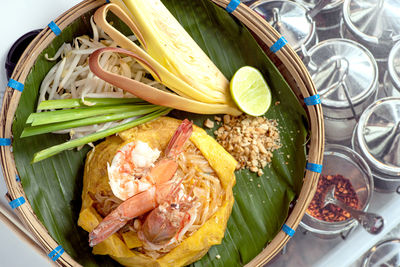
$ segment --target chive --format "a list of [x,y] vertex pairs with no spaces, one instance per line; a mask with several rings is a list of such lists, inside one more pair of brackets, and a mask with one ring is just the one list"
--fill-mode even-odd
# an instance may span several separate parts
[[88,143],[93,142],[106,137],[144,123],[154,119],[160,116],[166,115],[173,109],[167,108],[160,108],[159,110],[124,124],[98,132],[88,135],[84,137],[68,141],[64,143],[50,147],[39,152],[35,153],[33,158],[32,163],[35,163],[50,157],[59,153],[63,151],[84,145]]
[[158,110],[161,108],[158,106],[150,106],[141,109],[128,112],[119,113],[115,114],[110,114],[93,117],[86,118],[63,122],[34,126],[24,128],[24,129],[20,137],[22,138],[56,131],[84,126],[92,125],[96,124],[101,123],[120,120],[132,117],[147,114]]
[[[84,107],[88,107],[89,105],[83,103],[81,97],[76,99],[64,99],[52,100],[42,101],[39,105],[37,109],[38,110],[58,109],[67,108]],[[148,103],[140,98],[85,98],[84,101],[92,104],[89,106],[103,106],[116,105],[132,103]]]
[[69,121],[94,116],[116,113],[128,112],[145,108],[150,106],[155,108],[155,105],[134,105],[129,105],[104,106],[96,107],[92,107],[73,109],[69,109],[52,111],[36,113],[32,113],[27,119],[27,123],[31,123],[33,127],[34,126],[53,123]]

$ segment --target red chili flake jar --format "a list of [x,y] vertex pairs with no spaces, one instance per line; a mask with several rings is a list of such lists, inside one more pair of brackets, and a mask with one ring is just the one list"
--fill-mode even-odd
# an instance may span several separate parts
[[335,185],[335,197],[340,200],[348,206],[355,209],[359,209],[359,200],[355,191],[350,181],[346,178],[341,175],[338,174],[334,175],[322,175],[319,180],[316,192],[307,210],[308,214],[317,219],[329,222],[335,222],[347,220],[351,217],[349,213],[340,208],[333,204],[329,204],[324,207],[324,199],[328,189],[331,185]]

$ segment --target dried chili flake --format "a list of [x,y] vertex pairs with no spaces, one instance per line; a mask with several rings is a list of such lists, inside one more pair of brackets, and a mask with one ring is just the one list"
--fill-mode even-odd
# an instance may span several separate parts
[[350,181],[346,178],[341,175],[322,175],[318,183],[317,190],[307,210],[308,214],[317,219],[329,222],[335,222],[342,221],[346,220],[350,218],[350,214],[342,209],[333,204],[329,204],[324,207],[324,199],[328,189],[331,185],[335,185],[335,197],[340,200],[348,206],[355,209],[359,209],[359,200],[355,191]]

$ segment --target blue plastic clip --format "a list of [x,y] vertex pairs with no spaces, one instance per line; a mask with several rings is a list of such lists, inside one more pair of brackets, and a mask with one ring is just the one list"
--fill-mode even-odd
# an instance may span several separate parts
[[11,144],[11,139],[9,138],[0,138],[0,146],[10,146]]
[[59,246],[58,246],[52,251],[48,254],[49,258],[54,261],[56,261],[64,252],[64,250],[60,244]]
[[227,7],[226,6],[226,11],[229,13],[231,13],[239,6],[240,2],[240,0],[231,0]]
[[106,0],[106,3],[110,3],[110,0]]
[[275,53],[279,51],[282,47],[286,45],[287,41],[282,35],[270,48],[271,52]]
[[284,224],[282,227],[282,229],[285,233],[291,237],[295,234],[295,230],[289,227],[288,225]]
[[24,197],[20,196],[22,197],[20,197],[9,202],[9,206],[10,205],[12,209],[14,209],[20,206],[26,202]]
[[11,79],[10,79],[7,85],[7,86],[19,91],[22,92],[24,88],[24,84],[21,83],[15,80]]
[[321,102],[320,95],[318,94],[311,96],[304,99],[305,104],[308,106],[317,105],[317,104],[321,104]]
[[306,169],[313,172],[320,173],[322,172],[322,169],[323,165],[312,163],[307,163],[306,165]]
[[17,182],[21,182],[21,180],[19,176],[20,175],[16,175],[16,180]]
[[51,30],[53,31],[56,36],[60,35],[61,33],[61,29],[58,27],[54,21],[51,21],[48,25]]

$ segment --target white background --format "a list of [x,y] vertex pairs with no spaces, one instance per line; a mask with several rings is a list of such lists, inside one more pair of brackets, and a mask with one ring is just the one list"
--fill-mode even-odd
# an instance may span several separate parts
[[[1,1],[0,16],[0,33],[1,38],[0,45],[0,92],[2,98],[7,82],[5,67],[6,56],[13,43],[21,36],[29,31],[46,27],[49,22],[57,17],[76,4],[80,2],[79,0],[5,0]],[[49,259],[39,254],[23,241],[15,234],[7,228],[4,224],[0,222],[0,267],[19,267],[54,266]],[[0,175],[0,199],[1,203],[8,206],[8,204],[4,197],[7,191],[2,172]]]
[[[400,196],[393,194],[381,194],[375,193],[371,210],[378,212],[387,220],[386,228],[381,235],[372,237],[359,228],[345,241],[339,239],[327,241],[318,239],[310,235],[303,236],[299,231],[289,243],[288,248],[288,253],[280,257],[274,262],[268,265],[273,267],[282,266],[349,266],[379,240],[385,237],[387,233],[399,223],[400,219],[398,208],[400,204]],[[4,65],[7,52],[18,37],[32,30],[43,28],[52,20],[79,2],[79,0],[8,0],[3,2],[0,9],[1,31],[0,54],[0,92],[2,96],[7,83]],[[37,266],[53,266],[49,260],[36,252],[3,224],[0,222],[0,267]],[[0,174],[0,203],[9,206],[4,197],[7,191],[2,174]]]

